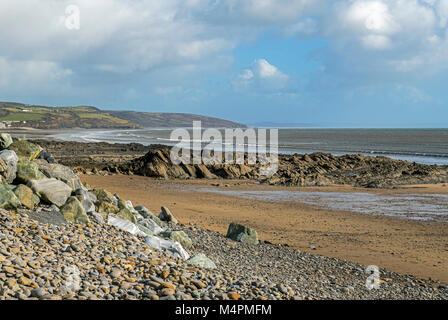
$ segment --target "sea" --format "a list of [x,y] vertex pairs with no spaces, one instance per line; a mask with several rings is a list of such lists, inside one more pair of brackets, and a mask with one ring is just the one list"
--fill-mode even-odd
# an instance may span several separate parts
[[[391,158],[426,164],[448,165],[448,129],[339,129],[317,128],[278,128],[278,144],[273,143],[279,153],[288,154],[307,154],[318,152],[331,153],[335,155],[354,154],[361,154],[373,156],[386,156]],[[84,130],[68,131],[51,135],[51,137],[62,140],[84,142],[135,143],[140,143],[144,145],[158,144],[175,145],[180,141],[177,137],[172,137],[173,128],[146,128],[148,129],[120,130]],[[268,152],[270,139],[269,130],[273,128],[254,128],[257,133],[262,129],[267,129]],[[236,150],[247,150],[248,144],[244,142],[241,146],[236,146]],[[219,129],[224,138],[225,134],[224,129]],[[204,145],[210,141],[200,140]],[[191,127],[188,131],[193,138]],[[220,144],[224,147],[224,143]]]

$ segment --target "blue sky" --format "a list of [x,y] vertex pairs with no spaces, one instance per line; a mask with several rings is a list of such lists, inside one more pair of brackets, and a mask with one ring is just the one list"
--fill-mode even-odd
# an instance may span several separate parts
[[[448,0],[245,0],[141,0],[74,0],[70,1],[34,0],[25,1],[3,0],[0,5],[0,100],[47,105],[93,105],[104,109],[201,113],[246,123],[269,122],[306,124],[316,126],[357,127],[448,127],[447,85],[448,75]],[[79,13],[79,28],[72,28]],[[66,10],[68,5],[75,5],[75,10]]]

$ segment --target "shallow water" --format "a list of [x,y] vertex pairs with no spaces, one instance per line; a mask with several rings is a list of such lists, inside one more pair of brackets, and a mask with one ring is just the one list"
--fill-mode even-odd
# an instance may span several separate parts
[[209,192],[216,193],[248,199],[277,202],[298,202],[319,207],[324,209],[333,210],[349,211],[357,213],[368,214],[382,216],[389,216],[413,220],[420,220],[444,222],[448,222],[448,194],[394,194],[388,195],[368,193],[314,192],[290,191],[285,190],[261,191],[236,191],[212,189],[202,189],[201,192]]

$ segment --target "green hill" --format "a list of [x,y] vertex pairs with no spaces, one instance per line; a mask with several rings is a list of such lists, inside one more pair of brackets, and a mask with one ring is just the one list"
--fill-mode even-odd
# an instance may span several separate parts
[[245,125],[221,119],[192,114],[174,113],[158,113],[126,111],[109,111],[101,110],[95,107],[87,106],[61,107],[53,107],[30,105],[12,102],[0,102],[0,123],[4,123],[11,127],[28,127],[42,129],[53,129],[76,128],[94,129],[98,128],[125,129],[131,129],[145,127],[191,127],[192,121],[201,119],[203,127],[245,127]]
[[7,122],[13,127],[28,127],[44,129],[77,128],[84,128],[88,129],[99,128],[139,128],[139,125],[128,120],[120,118],[109,113],[100,110],[94,107],[85,106],[73,107],[59,107],[31,106],[19,103],[0,102],[0,122]]
[[107,111],[111,114],[138,124],[142,127],[149,128],[180,127],[191,127],[193,121],[201,121],[201,126],[205,128],[207,127],[212,128],[239,128],[246,127],[246,125],[230,121],[217,118],[199,115],[183,113],[166,113],[146,112],[124,111]]

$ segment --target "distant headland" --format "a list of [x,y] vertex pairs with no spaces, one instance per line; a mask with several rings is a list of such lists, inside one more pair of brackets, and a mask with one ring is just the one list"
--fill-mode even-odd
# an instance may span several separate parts
[[41,129],[68,129],[72,128],[95,129],[109,128],[110,129],[133,129],[149,127],[157,128],[178,127],[190,127],[193,121],[201,121],[203,127],[246,127],[246,125],[222,119],[200,115],[183,113],[144,112],[128,111],[118,111],[104,110],[91,106],[78,106],[56,107],[29,105],[21,103],[11,102],[0,102],[0,128],[24,128],[22,127]]

